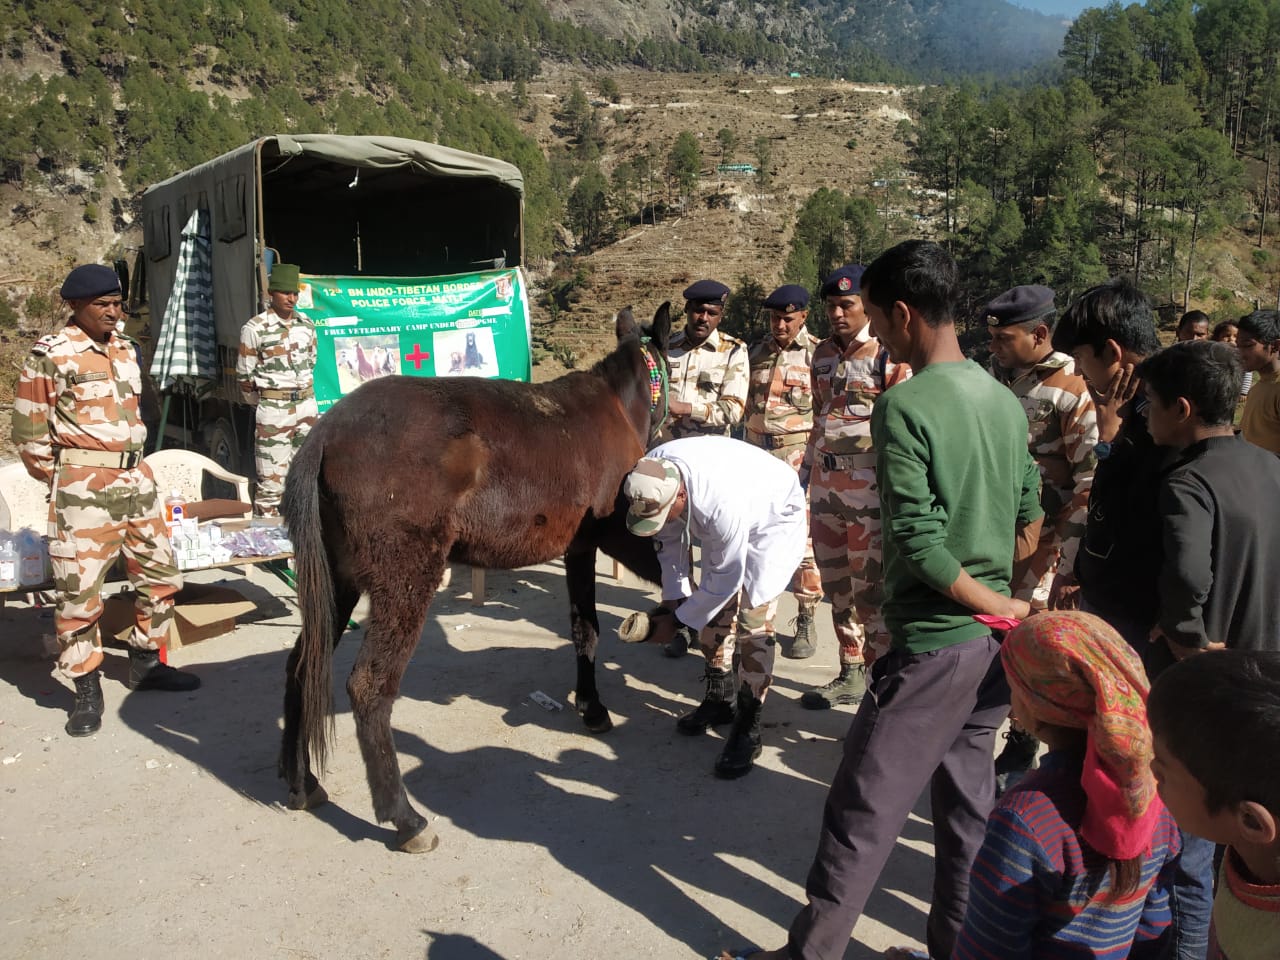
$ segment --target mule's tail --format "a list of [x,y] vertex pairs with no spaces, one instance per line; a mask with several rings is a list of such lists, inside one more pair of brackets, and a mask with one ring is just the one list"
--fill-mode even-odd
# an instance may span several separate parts
[[325,452],[320,430],[313,430],[291,462],[287,475],[281,508],[294,549],[296,584],[301,620],[295,676],[301,687],[301,713],[298,724],[299,747],[302,758],[310,757],[318,770],[323,770],[334,725],[332,679],[332,664],[337,616],[333,572],[324,540],[320,512],[320,470]]

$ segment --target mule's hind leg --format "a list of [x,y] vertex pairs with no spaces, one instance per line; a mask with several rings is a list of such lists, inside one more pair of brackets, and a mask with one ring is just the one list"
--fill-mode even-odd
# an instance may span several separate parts
[[[389,721],[405,668],[419,640],[426,613],[444,570],[444,554],[439,552],[425,561],[416,557],[411,563],[418,569],[406,570],[409,561],[401,562],[398,572],[403,575],[380,585],[370,592],[370,625],[347,684],[377,821],[394,823],[397,849],[415,853],[431,851],[438,845],[438,836],[410,803],[405,790]],[[393,551],[390,556],[411,556],[408,552]],[[388,574],[397,567],[388,563]]]
[[[288,808],[295,810],[314,809],[327,801],[327,794],[311,770],[310,757],[301,740],[302,718],[302,676],[298,671],[301,643],[300,637],[287,660],[282,743],[278,768],[279,774],[288,784]],[[341,639],[359,597],[359,591],[354,586],[340,582],[335,585],[335,614],[333,643],[335,647]]]
[[577,683],[575,693],[575,705],[588,730],[594,733],[604,733],[612,729],[613,723],[608,710],[600,701],[596,681],[595,663],[598,644],[599,627],[595,599],[595,570],[596,548],[589,548],[571,551],[565,554],[566,577],[570,602],[571,629],[577,661]]

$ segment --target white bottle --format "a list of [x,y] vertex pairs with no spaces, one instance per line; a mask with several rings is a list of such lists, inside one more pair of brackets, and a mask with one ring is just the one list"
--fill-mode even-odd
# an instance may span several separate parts
[[19,557],[11,535],[7,533],[0,534],[0,589],[12,589],[19,586],[18,575],[18,565]]
[[25,528],[18,533],[17,546],[19,557],[18,579],[22,587],[41,585],[45,578],[45,546],[41,537],[29,528]]

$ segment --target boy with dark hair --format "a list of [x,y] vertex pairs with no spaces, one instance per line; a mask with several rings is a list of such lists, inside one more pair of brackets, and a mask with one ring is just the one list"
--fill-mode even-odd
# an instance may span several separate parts
[[968,897],[969,875],[994,799],[994,734],[1008,713],[1008,692],[998,660],[999,644],[974,614],[1021,619],[1030,606],[1008,596],[1016,545],[1034,544],[1040,528],[1039,473],[1026,445],[1026,417],[1013,395],[962,354],[952,319],[958,272],[949,254],[936,244],[913,240],[888,250],[862,274],[861,297],[873,331],[894,363],[910,363],[914,376],[884,392],[875,403],[871,423],[881,495],[884,574],[884,615],[892,647],[872,665],[867,692],[844,742],[844,755],[826,801],[818,847],[806,884],[807,904],[791,923],[788,944],[760,959],[817,960],[844,956],[852,932],[917,796],[928,785],[932,801],[936,857],[927,937],[932,957],[951,958]]
[[1098,426],[1095,469],[1085,528],[1074,566],[1084,608],[1104,618],[1143,655],[1157,613],[1160,528],[1155,496],[1168,455],[1153,442],[1146,423],[1147,404],[1135,368],[1160,349],[1152,309],[1146,297],[1127,280],[1115,278],[1084,292],[1062,315],[1053,334],[1053,349],[1070,354],[1093,392]]
[[1280,310],[1258,310],[1239,320],[1236,345],[1244,370],[1253,374],[1253,383],[1249,390],[1241,421],[1241,431],[1246,440],[1280,456]]
[[1280,502],[1280,459],[1234,435],[1232,423],[1242,374],[1236,350],[1224,343],[1192,341],[1173,345],[1145,362],[1140,369],[1150,406],[1148,424],[1155,443],[1177,450],[1177,458],[1160,485],[1158,503],[1163,525],[1163,559],[1159,579],[1159,617],[1153,640],[1164,640],[1174,660],[1216,646],[1280,650],[1280,620],[1273,615],[1276,573],[1280,568],[1280,525],[1259,521],[1259,507]]
[[1272,761],[1280,752],[1280,653],[1245,650],[1228,650],[1176,664],[1163,673],[1153,686],[1148,702],[1148,715],[1153,734],[1154,759],[1152,767],[1162,799],[1182,828],[1228,846],[1221,870],[1207,960],[1274,960],[1280,943],[1280,766]]

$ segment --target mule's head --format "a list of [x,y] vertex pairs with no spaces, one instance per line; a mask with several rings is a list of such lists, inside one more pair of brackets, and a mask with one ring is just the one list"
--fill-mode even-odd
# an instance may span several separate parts
[[665,301],[658,309],[651,324],[644,328],[635,319],[631,307],[624,308],[615,317],[615,333],[619,345],[613,356],[628,356],[629,374],[614,384],[624,405],[631,413],[639,436],[647,447],[656,437],[668,415],[669,383],[669,366],[667,360],[667,349],[671,326],[671,304]]

